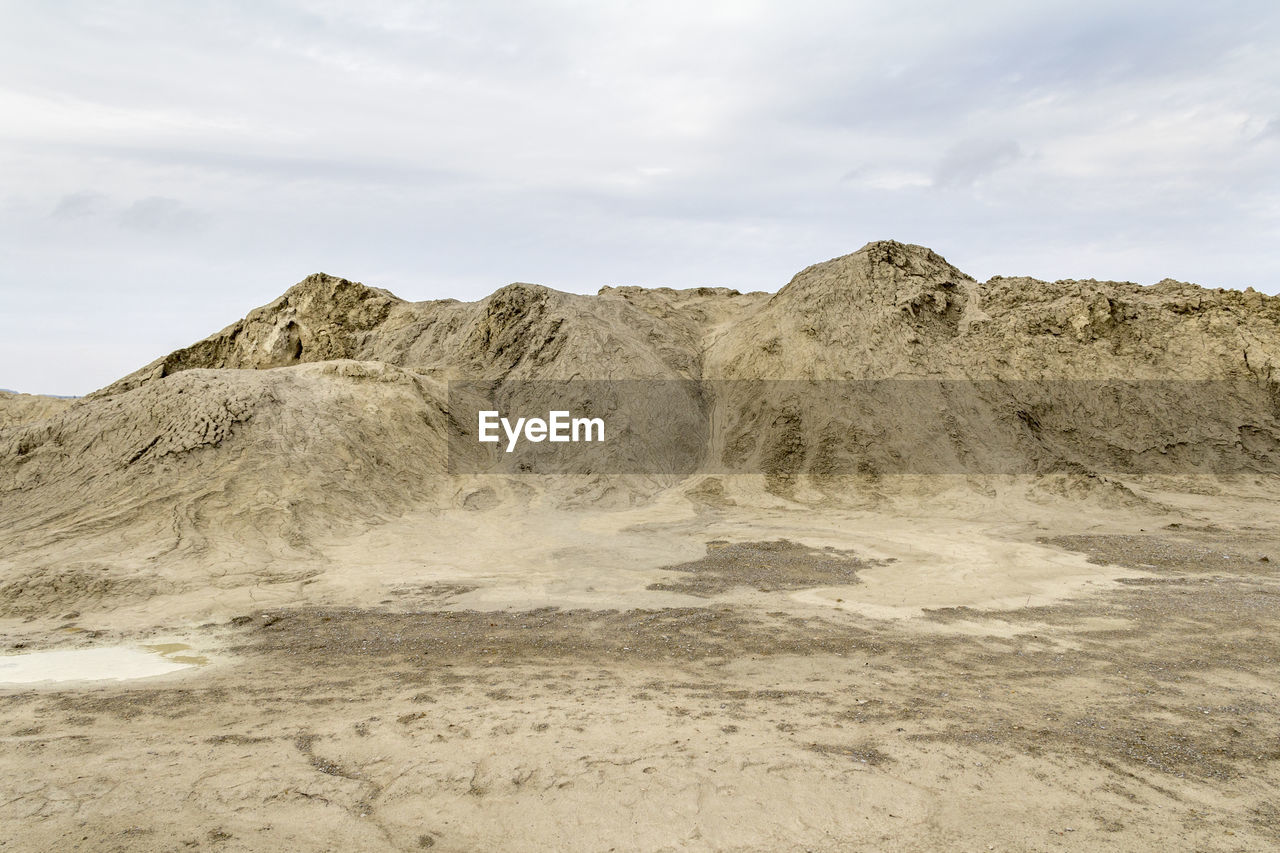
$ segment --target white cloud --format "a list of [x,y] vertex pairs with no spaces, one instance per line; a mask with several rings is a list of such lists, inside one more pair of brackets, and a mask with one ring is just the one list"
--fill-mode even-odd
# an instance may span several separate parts
[[[1049,0],[1043,3],[691,2],[410,3],[270,0],[205,8],[136,0],[122,3],[9,4],[0,42],[0,297],[25,309],[0,313],[0,334],[19,346],[63,327],[74,340],[97,339],[103,358],[0,362],[0,386],[59,392],[89,391],[166,350],[219,327],[317,268],[359,278],[415,298],[474,298],[516,278],[584,292],[607,283],[777,288],[801,267],[883,237],[926,243],[974,275],[1013,273],[1154,281],[1168,275],[1212,285],[1280,289],[1274,213],[1279,206],[1280,9],[1267,2],[1227,2],[1206,16],[1202,4]],[[135,322],[139,304],[164,314],[151,326]],[[130,300],[96,301],[102,288],[130,293]],[[56,298],[22,302],[32,286]]]
[[1012,164],[1024,156],[1023,148],[1013,139],[969,139],[960,141],[947,150],[934,171],[933,184],[940,187],[969,186],[985,176]]
[[120,221],[127,227],[141,231],[175,232],[188,230],[198,224],[199,216],[177,199],[159,196],[151,196],[137,201],[129,205],[120,215]]
[[108,199],[103,194],[90,191],[80,191],[67,194],[60,198],[50,214],[51,218],[59,220],[74,220],[101,215],[107,207]]

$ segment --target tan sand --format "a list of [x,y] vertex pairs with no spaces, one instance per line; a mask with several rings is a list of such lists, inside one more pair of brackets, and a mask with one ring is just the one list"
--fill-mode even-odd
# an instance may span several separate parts
[[[777,294],[608,288],[593,298],[514,284],[477,303],[408,303],[378,289],[318,274],[232,326],[76,402],[0,396],[0,632],[5,654],[148,647],[189,668],[131,680],[0,684],[0,842],[3,850],[636,850],[1012,850],[1280,850],[1280,529],[1276,528],[1280,299],[1184,285],[970,278],[927,249],[886,242],[805,270]],[[825,416],[784,385],[734,384],[709,403],[720,431],[708,439],[707,460],[733,458],[755,473],[448,474],[449,379],[571,379],[1245,380],[1238,396],[1156,396],[1157,418],[1134,422],[1092,390],[1066,400],[978,395],[930,420],[867,408]],[[995,449],[1017,463],[1012,473],[893,472],[894,452],[946,467]]]

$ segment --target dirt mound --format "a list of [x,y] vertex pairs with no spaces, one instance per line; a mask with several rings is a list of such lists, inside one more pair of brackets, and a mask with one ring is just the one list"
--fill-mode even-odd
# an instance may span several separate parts
[[[68,564],[115,567],[104,588],[164,589],[200,581],[172,574],[199,564],[222,585],[262,581],[249,567],[286,555],[304,561],[315,537],[348,525],[367,526],[413,507],[455,505],[481,513],[550,496],[550,506],[630,505],[668,490],[690,491],[685,475],[751,473],[761,485],[682,498],[707,507],[733,506],[745,500],[838,501],[893,493],[890,475],[1017,474],[1042,478],[1033,498],[1070,501],[1105,490],[1121,503],[1141,500],[1113,472],[1273,472],[1280,463],[1280,299],[1249,292],[1211,291],[1169,280],[1148,288],[1126,283],[996,278],[980,284],[926,248],[879,241],[846,256],[809,267],[774,295],[725,289],[607,288],[590,297],[517,282],[477,302],[406,302],[383,290],[323,274],[314,274],[228,328],[162,358],[80,401],[0,395],[0,573],[12,583],[46,567],[57,578]],[[708,422],[706,437],[691,426],[670,440],[706,464],[694,472],[635,455],[638,480],[602,463],[570,478],[492,477],[479,484],[450,472],[450,380],[666,380],[681,384],[677,394],[653,394],[632,425]],[[1137,422],[1114,381],[1174,382],[1146,387],[1151,410]],[[291,582],[305,576],[292,568],[279,575]],[[517,390],[508,400],[538,400]]]
[[87,399],[58,416],[0,432],[0,500],[22,504],[8,507],[7,517],[17,522],[62,499],[75,506],[74,494],[92,482],[97,512],[114,517],[136,502],[166,500],[215,488],[222,497],[229,490],[243,491],[276,508],[317,497],[306,488],[324,489],[324,504],[332,508],[342,499],[373,512],[407,502],[444,469],[441,463],[447,420],[439,384],[387,364],[338,361],[285,369],[257,371],[191,369],[122,394]]
[[858,487],[858,481],[893,473],[1035,473],[1061,479],[1065,472],[1088,476],[1096,471],[1275,470],[1280,458],[1280,299],[1251,291],[1212,291],[1167,280],[1149,288],[1129,283],[995,278],[980,284],[925,247],[878,241],[850,255],[808,267],[757,311],[729,327],[704,356],[705,376],[726,380],[716,413],[725,425],[722,449],[740,464],[768,474],[772,490],[788,494],[806,477],[828,492]]
[[[154,588],[176,590],[203,584],[232,586],[259,583],[271,573],[261,568],[275,559],[322,561],[309,543],[342,526],[373,524],[408,507],[432,500],[442,491],[447,417],[439,384],[386,364],[336,361],[274,370],[190,369],[119,394],[84,400],[55,416],[0,432],[0,514],[6,522],[0,534],[0,577],[21,586],[12,593],[24,598],[77,600],[73,590]],[[97,586],[64,569],[69,562],[110,567]],[[77,581],[50,585],[37,580],[41,572]]]
[[74,404],[75,399],[15,393],[7,391],[0,391],[0,431],[25,423],[40,420],[56,414]]
[[1280,373],[1280,299],[1252,291],[1209,290],[1167,280],[1148,288],[1130,283],[995,277],[980,284],[926,248],[887,241],[869,244],[858,252],[804,269],[760,310],[728,330],[707,356],[707,372],[716,378],[841,379],[859,378],[1070,379],[1213,379],[1243,377],[1274,381]]
[[159,379],[182,371],[201,368],[264,369],[300,363],[355,357],[364,336],[383,325],[394,307],[406,304],[391,293],[317,272],[292,287],[274,302],[251,311],[247,316],[212,336],[157,360],[100,391],[94,396],[107,396],[130,390],[150,380]]
[[605,288],[595,297],[564,293],[534,284],[512,283],[475,304],[446,300],[410,303],[379,289],[320,273],[307,277],[276,300],[208,338],[163,357],[92,395],[112,396],[188,369],[261,369],[338,359],[384,362],[443,379],[695,378],[701,375],[701,355],[716,327],[760,303],[766,294],[741,294],[724,288],[677,291],[669,289]]

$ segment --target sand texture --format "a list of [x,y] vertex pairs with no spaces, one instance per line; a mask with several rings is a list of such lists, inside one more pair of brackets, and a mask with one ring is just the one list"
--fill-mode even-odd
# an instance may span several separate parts
[[[972,279],[924,247],[884,241],[802,271],[776,293],[607,287],[593,297],[515,283],[478,302],[406,302],[383,290],[317,273],[225,329],[75,401],[0,393],[0,633],[6,654],[100,648],[181,649],[186,668],[135,680],[0,684],[0,850],[514,850],[597,851],[1280,850],[1280,298],[1176,283]],[[521,382],[632,382],[665,390],[614,412],[633,435],[674,423],[694,466],[682,468],[651,447],[624,444],[610,463],[501,471],[457,448],[460,379],[513,388],[511,403],[542,403]]]

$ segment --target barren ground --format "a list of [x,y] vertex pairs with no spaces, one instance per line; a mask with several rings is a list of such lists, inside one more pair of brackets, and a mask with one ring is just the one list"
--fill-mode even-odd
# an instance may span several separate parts
[[[211,660],[207,666],[139,681],[4,688],[0,697],[0,847],[11,850],[980,850],[1280,850],[1280,587],[1275,574],[1280,535],[1263,523],[1102,522],[975,529],[934,521],[769,513],[747,520],[725,513],[639,523],[622,513],[613,536],[601,536],[602,515],[581,522],[580,551],[563,530],[548,530],[540,552],[531,521],[475,552],[511,551],[508,569],[487,556],[427,570],[377,557],[370,542],[350,544],[383,567],[349,583],[331,569],[263,595],[258,607],[237,597],[173,604],[171,620],[154,607],[4,621],[9,650],[183,641]],[[648,565],[631,565],[648,536],[674,543]],[[612,543],[593,573],[582,569],[592,537]],[[965,581],[952,587],[929,580],[945,575]]]

